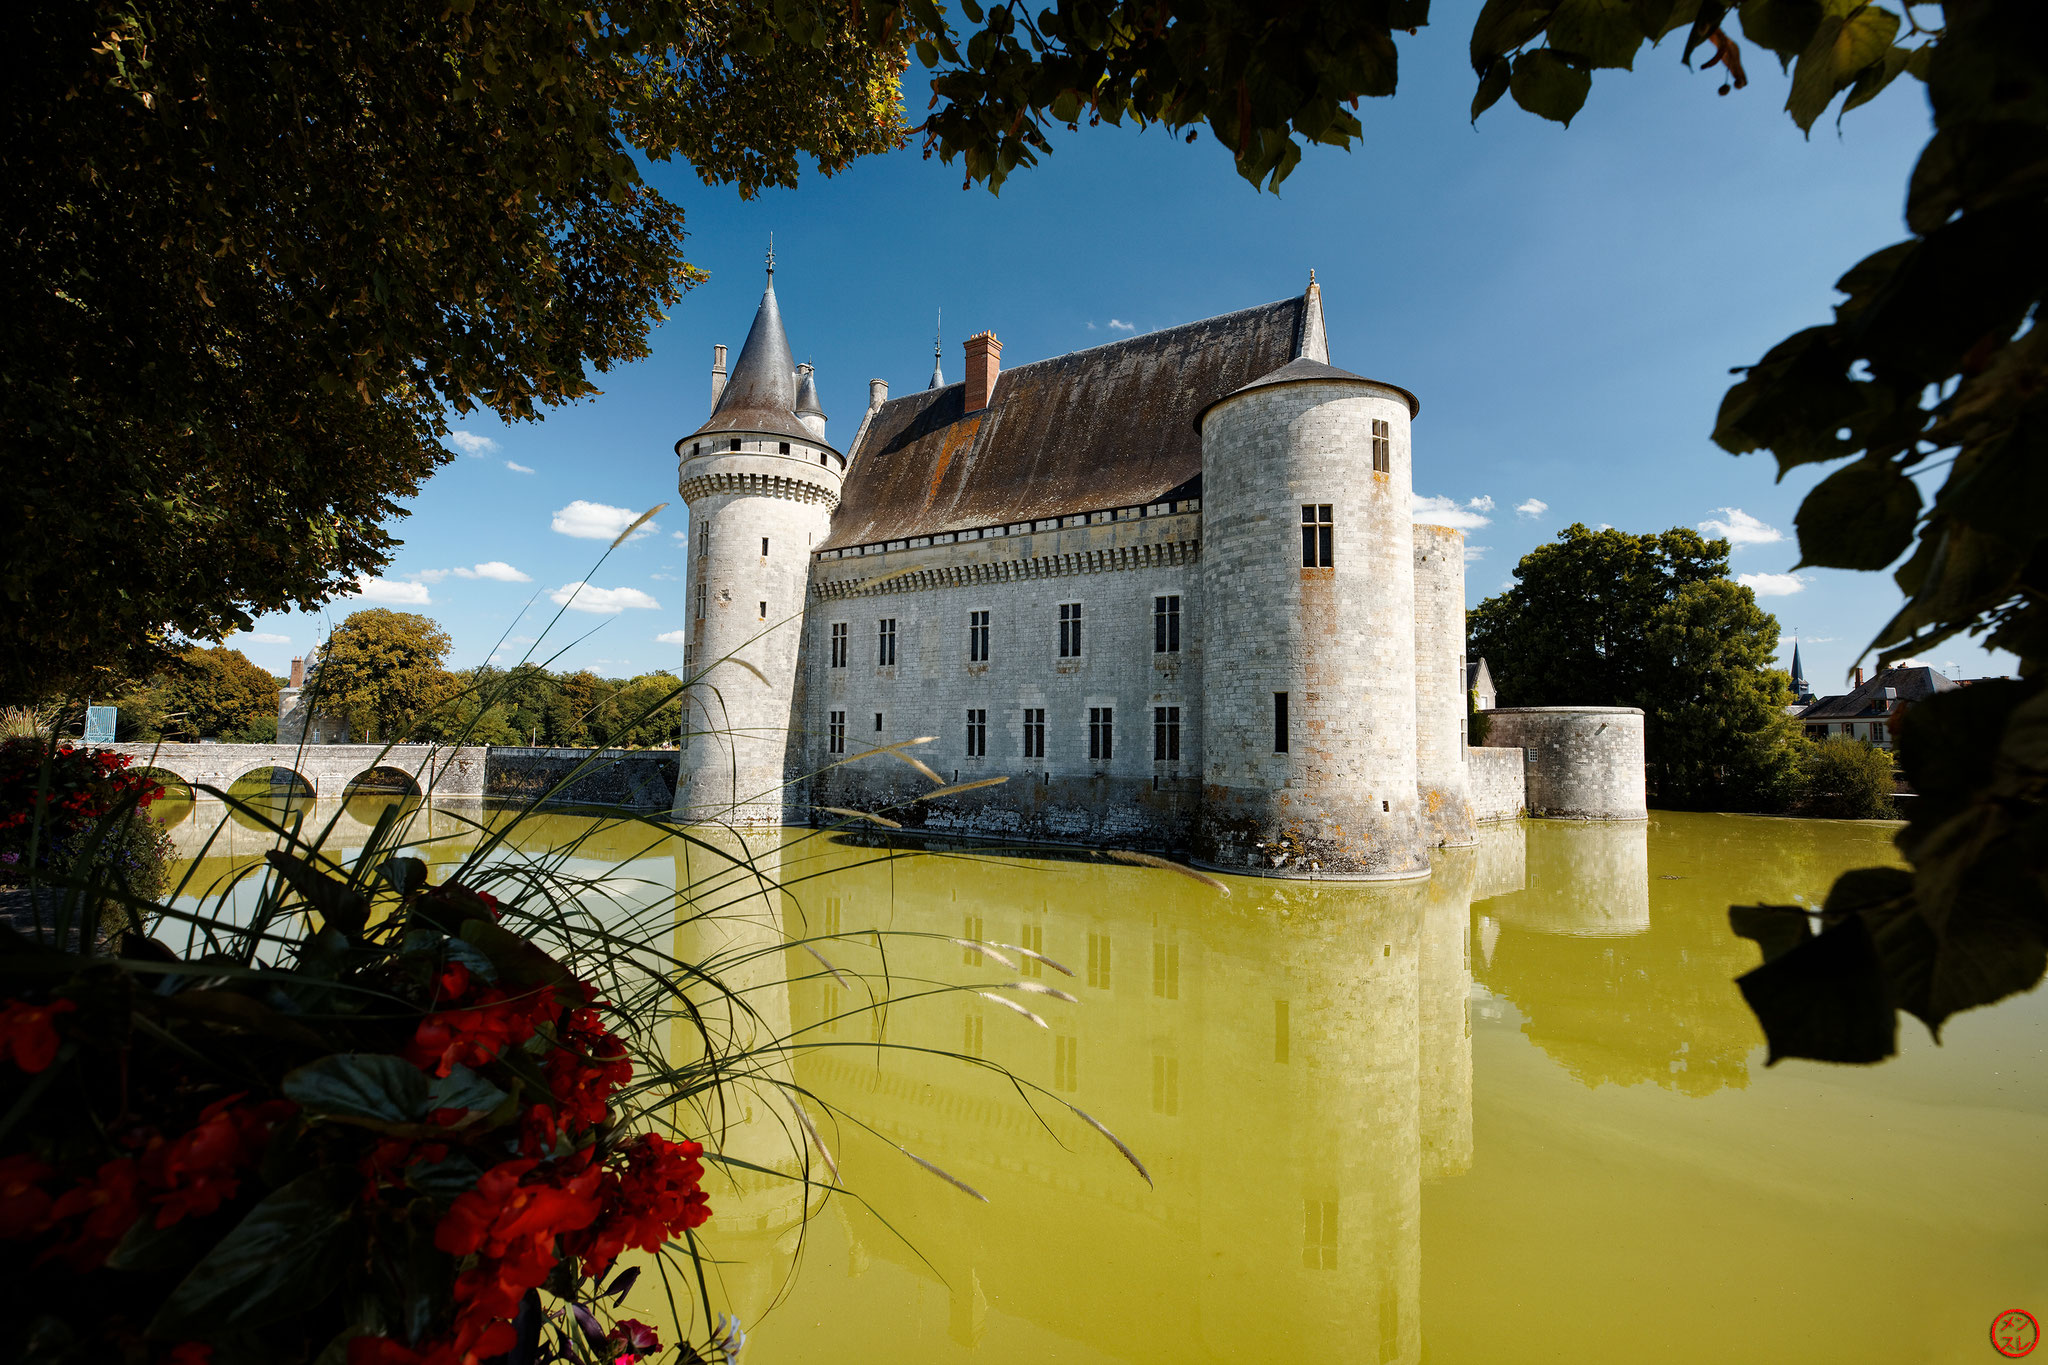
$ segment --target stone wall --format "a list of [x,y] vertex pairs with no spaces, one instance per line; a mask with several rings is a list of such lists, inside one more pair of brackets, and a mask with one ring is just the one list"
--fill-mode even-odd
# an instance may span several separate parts
[[1461,846],[1473,843],[1475,815],[1466,760],[1465,617],[1465,537],[1462,530],[1419,523],[1413,527],[1415,578],[1414,634],[1417,777],[1422,816],[1438,845]]
[[[880,554],[820,556],[806,627],[798,734],[791,746],[790,790],[798,805],[873,809],[906,801],[931,787],[909,767],[886,755],[845,762],[870,749],[926,735],[935,741],[910,751],[952,783],[1007,775],[1008,783],[909,814],[912,823],[997,836],[1179,848],[1190,789],[1201,772],[1202,616],[1196,572],[1201,516],[1189,511],[1122,519],[1102,513],[967,538],[928,539]],[[1179,649],[1155,650],[1155,598],[1179,598]],[[1060,656],[1060,605],[1081,606],[1082,648],[1078,658]],[[1178,711],[1178,756],[1156,757],[1155,710]],[[1090,758],[1090,710],[1109,712],[1112,738],[1108,759]],[[1044,711],[1044,754],[1025,755],[1025,711]],[[988,612],[988,659],[970,657],[970,613]],[[879,623],[895,622],[896,664],[878,663]],[[985,754],[968,752],[968,711],[985,713]],[[832,667],[833,626],[846,629],[846,663]],[[835,712],[844,726],[843,753],[831,752]]]
[[1526,806],[1525,755],[1520,748],[1486,747],[1467,749],[1466,762],[1475,819],[1481,822],[1512,820],[1522,814]]
[[[549,804],[606,805],[648,810],[669,810],[675,794],[679,754],[674,751],[610,751],[571,785],[549,799]],[[489,750],[485,790],[493,798],[525,801],[549,791],[599,751],[575,748],[494,747]]]
[[179,744],[140,742],[110,746],[132,758],[134,767],[164,770],[191,784],[203,784],[225,791],[238,779],[265,768],[294,771],[311,786],[317,799],[339,799],[353,781],[381,768],[403,773],[422,793],[440,798],[481,797],[485,783],[486,751],[479,747],[450,749],[431,745],[321,745]]
[[1501,747],[1518,746],[1525,750],[1526,809],[1531,816],[1558,819],[1639,820],[1647,818],[1643,711],[1632,708],[1537,707],[1492,710],[1489,740]]

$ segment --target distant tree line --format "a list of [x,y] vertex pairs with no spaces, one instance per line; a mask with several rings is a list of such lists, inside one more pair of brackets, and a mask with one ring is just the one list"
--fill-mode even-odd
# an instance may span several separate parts
[[[587,669],[557,674],[535,663],[450,670],[443,664],[452,642],[436,621],[421,615],[373,607],[350,615],[315,655],[303,696],[316,712],[343,720],[357,743],[420,740],[450,743],[566,747],[654,747],[675,742],[680,722],[679,678],[664,671],[611,679]],[[276,742],[280,691],[288,682],[253,664],[238,649],[190,647],[159,672],[130,684],[115,699],[120,740]]]

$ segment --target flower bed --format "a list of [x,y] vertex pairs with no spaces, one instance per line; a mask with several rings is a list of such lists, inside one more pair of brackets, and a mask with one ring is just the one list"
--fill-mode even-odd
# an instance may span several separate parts
[[318,919],[271,969],[214,957],[191,963],[131,934],[118,961],[71,956],[14,940],[0,960],[0,1164],[0,1244],[17,1310],[0,1321],[0,1358],[110,1362],[320,1362],[324,1365],[468,1365],[523,1347],[527,1359],[635,1361],[660,1349],[652,1329],[614,1314],[637,1270],[615,1275],[619,1257],[684,1239],[709,1216],[699,1144],[636,1128],[615,1102],[635,1071],[596,992],[511,926],[492,897],[457,885],[425,886],[425,865],[410,857],[384,860],[379,888],[340,878],[293,854],[271,853],[270,863]]

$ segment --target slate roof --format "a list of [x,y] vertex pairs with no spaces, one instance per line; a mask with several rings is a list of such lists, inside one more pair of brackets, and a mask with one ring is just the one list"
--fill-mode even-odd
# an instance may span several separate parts
[[710,433],[767,433],[815,443],[817,439],[794,416],[799,396],[794,364],[775,295],[771,268],[762,300],[738,359],[709,419],[676,445]]
[[1297,297],[1001,371],[989,407],[968,415],[964,410],[965,385],[958,383],[894,398],[873,413],[853,455],[826,549],[1200,496],[1201,445],[1193,420],[1205,407],[1294,360],[1301,346],[1305,297]]
[[1194,420],[1197,430],[1209,410],[1225,399],[1262,389],[1300,383],[1343,381],[1371,384],[1400,393],[1407,401],[1411,410],[1411,418],[1419,414],[1419,400],[1411,393],[1397,386],[1374,380],[1307,357],[1299,357],[1205,406]]
[[[1957,690],[1958,684],[1925,665],[1882,670],[1849,693],[1823,698],[1799,713],[1801,722],[1856,719],[1887,714],[1900,703],[1909,703],[1937,693]],[[1884,691],[1891,688],[1896,695],[1888,698]]]

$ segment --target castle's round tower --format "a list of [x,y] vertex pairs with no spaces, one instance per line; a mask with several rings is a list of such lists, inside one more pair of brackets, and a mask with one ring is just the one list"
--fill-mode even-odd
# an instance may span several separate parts
[[1466,765],[1465,606],[1464,533],[1453,528],[1419,523],[1413,527],[1415,583],[1416,751],[1421,814],[1434,844],[1460,846],[1474,844],[1476,826]]
[[1409,426],[1418,404],[1406,391],[1307,359],[1298,359],[1209,406],[1197,419],[1203,442],[1204,725],[1205,806],[1199,842],[1201,859],[1218,867],[1291,876],[1390,878],[1427,875],[1429,840],[1419,813],[1416,750],[1415,588]]
[[846,458],[823,439],[824,419],[810,375],[796,372],[774,292],[771,259],[768,286],[731,377],[714,367],[714,411],[704,425],[677,443],[679,491],[690,510],[686,603],[686,690],[676,814],[694,820],[760,825],[782,823],[811,549],[825,539],[840,493]]

